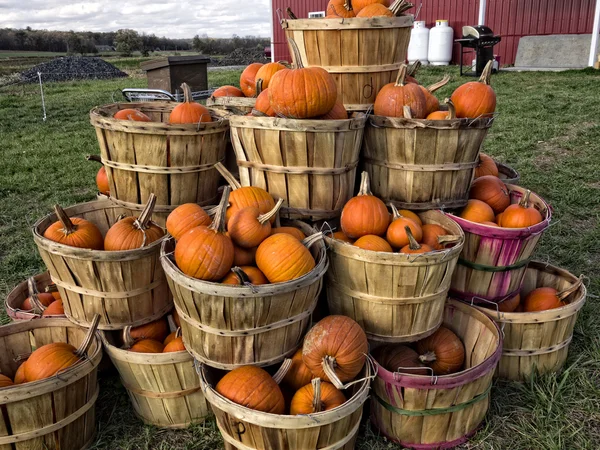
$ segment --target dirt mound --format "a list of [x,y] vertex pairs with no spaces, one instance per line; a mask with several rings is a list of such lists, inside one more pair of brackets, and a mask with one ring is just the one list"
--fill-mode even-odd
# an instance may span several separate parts
[[127,77],[128,75],[109,63],[97,57],[66,56],[68,57],[59,57],[52,60],[35,66],[25,71],[20,74],[23,81],[34,82],[38,80],[38,72],[42,73],[42,81],[47,82],[66,81],[84,79],[107,79],[121,77]]

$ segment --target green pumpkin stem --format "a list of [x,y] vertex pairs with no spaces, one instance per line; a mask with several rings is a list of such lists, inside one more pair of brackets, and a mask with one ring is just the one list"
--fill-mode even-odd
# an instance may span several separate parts
[[233,191],[234,190],[241,188],[241,184],[227,169],[222,163],[218,162],[213,166],[221,175],[226,181]]
[[407,73],[407,66],[406,64],[402,64],[399,69],[395,84],[395,86],[405,86],[405,80]]
[[228,206],[231,189],[229,186],[225,186],[223,192],[221,199],[211,225],[208,228],[215,231],[221,233],[225,232],[226,219],[225,221],[226,211]]
[[140,230],[148,229],[150,224],[154,208],[156,204],[157,199],[155,194],[151,193],[145,206],[143,210],[134,223]]
[[491,83],[491,77],[493,66],[493,60],[490,60],[486,65],[478,81],[486,85],[490,85]]
[[431,351],[429,351],[418,357],[421,362],[426,364],[435,362],[437,359],[435,352]]
[[86,334],[84,339],[79,347],[74,354],[81,358],[85,357],[87,353],[90,346],[94,340],[99,323],[101,318],[99,314],[95,314],[95,315]]
[[414,237],[411,230],[409,226],[404,226],[405,230],[407,234],[407,236],[409,240],[409,248],[412,250],[419,250],[422,248],[421,246]]
[[324,407],[321,397],[321,378],[313,378],[311,382],[313,389],[313,413],[317,413],[322,411]]
[[283,379],[288,372],[292,365],[292,359],[290,358],[286,358],[283,362],[279,369],[277,371],[272,377],[274,381],[278,384],[280,384]]
[[432,93],[444,86],[450,81],[451,78],[447,73],[441,80],[433,84],[426,88],[430,93]]
[[284,201],[281,197],[277,202],[275,206],[268,212],[259,216],[258,220],[261,224],[265,224],[268,221],[278,213]]
[[192,103],[193,101],[192,92],[190,86],[186,83],[184,82],[181,86],[184,96],[184,102],[187,103]]
[[288,38],[288,41],[293,53],[293,58],[296,69],[300,69],[305,67],[304,66],[302,62],[301,55],[300,51],[296,43],[292,38]]
[[357,196],[366,195],[373,195],[370,189],[370,180],[369,175],[367,171],[363,171],[361,175],[361,181],[359,189]]
[[66,237],[71,234],[77,230],[77,226],[71,221],[69,217],[66,213],[57,203],[54,207],[55,213],[58,219],[63,226],[62,230]]

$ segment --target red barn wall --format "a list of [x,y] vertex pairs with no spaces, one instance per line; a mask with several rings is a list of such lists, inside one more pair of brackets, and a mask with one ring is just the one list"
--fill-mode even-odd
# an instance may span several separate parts
[[[486,17],[485,22],[494,32],[502,37],[502,41],[494,48],[494,53],[501,56],[501,64],[514,64],[519,40],[522,36],[533,35],[566,34],[592,34],[595,0],[572,0],[566,2],[562,0],[487,0]],[[478,20],[479,0],[424,0],[418,20],[425,20],[429,28],[435,26],[435,19],[447,19],[455,34],[455,39],[461,37],[463,25],[476,25]],[[274,60],[291,60],[283,29],[279,26],[278,8],[285,17],[285,10],[289,5],[298,17],[306,18],[311,11],[325,11],[328,0],[272,0],[274,31]],[[454,46],[454,62],[459,63],[459,45]],[[465,55],[465,63],[472,59],[473,55]],[[408,12],[415,13],[416,7]],[[418,0],[412,3],[419,5]]]

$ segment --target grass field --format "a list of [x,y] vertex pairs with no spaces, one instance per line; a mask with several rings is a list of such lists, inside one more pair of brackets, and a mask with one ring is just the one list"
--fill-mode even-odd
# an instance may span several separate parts
[[[517,169],[521,174],[521,184],[542,195],[554,208],[553,224],[542,240],[537,258],[587,276],[590,295],[578,322],[565,371],[559,374],[535,378],[524,384],[497,382],[492,392],[492,405],[485,424],[466,449],[599,449],[600,445],[600,306],[597,295],[600,287],[600,105],[599,96],[600,72],[587,70],[579,72],[547,73],[504,73],[492,78],[498,97],[498,116],[485,145],[485,151]],[[120,99],[119,89],[145,85],[143,78],[108,81],[90,81],[47,84],[45,90],[48,119],[42,122],[38,86],[22,86],[0,89],[0,240],[0,297],[4,297],[16,283],[44,269],[29,230],[35,220],[48,213],[53,204],[69,205],[93,199],[95,194],[94,178],[98,165],[85,161],[85,155],[98,152],[95,134],[88,121],[88,112],[94,106]],[[136,420],[124,390],[114,374],[102,374],[98,414],[99,430],[95,449],[177,449],[212,450],[223,446],[213,420],[187,431],[171,432],[144,426]],[[377,432],[366,425],[361,429],[360,450],[384,450],[398,447],[377,436]],[[436,80],[447,70],[454,76],[452,83],[440,93],[441,99],[460,83],[455,68],[423,70],[419,77],[425,85]],[[209,73],[211,86],[235,82],[240,72]]]

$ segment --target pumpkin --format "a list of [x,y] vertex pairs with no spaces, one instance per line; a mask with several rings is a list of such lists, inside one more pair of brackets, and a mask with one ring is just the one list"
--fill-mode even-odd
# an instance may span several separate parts
[[532,205],[529,202],[531,191],[527,190],[525,194],[517,204],[512,204],[505,209],[499,222],[498,223],[501,227],[510,228],[524,228],[533,226],[543,221],[543,218],[540,212]]
[[438,239],[441,236],[445,236],[449,233],[442,226],[435,224],[426,224],[422,226],[422,243],[427,245],[435,250],[442,250],[443,246]]
[[310,272],[316,265],[314,258],[308,249],[305,245],[310,245],[323,236],[320,234],[316,234],[308,238],[302,242],[290,235],[285,233],[279,233],[271,236],[265,239],[259,246],[256,253],[256,264],[266,277],[270,283],[276,283],[289,281],[300,277]]
[[350,18],[355,17],[355,13],[349,0],[330,0],[327,6],[326,13],[326,18]]
[[306,237],[304,233],[299,229],[295,227],[288,226],[285,226],[281,227],[275,227],[271,229],[271,235],[277,234],[280,233],[284,233],[289,234],[295,237],[299,240],[302,241]]
[[450,100],[446,100],[445,104],[449,107],[447,111],[434,111],[427,115],[426,120],[452,120],[456,119],[456,114],[455,109],[453,104]]
[[556,289],[549,287],[540,287],[530,292],[525,298],[523,304],[523,312],[536,312],[559,308],[565,305],[559,293]]
[[350,199],[344,206],[341,215],[340,222],[343,233],[348,237],[354,239],[367,235],[384,235],[387,229],[390,221],[389,214],[385,205],[382,200],[371,194],[368,174],[365,170],[362,174],[360,188],[357,196]]
[[96,177],[96,182],[98,190],[101,194],[108,195],[110,195],[110,191],[108,179],[105,167],[103,165],[98,171]]
[[269,282],[262,272],[257,268],[252,266],[243,266],[239,267],[233,267],[227,275],[221,282],[222,284],[235,285],[243,285],[247,284],[258,285],[268,284]]
[[224,85],[214,91],[211,96],[212,98],[227,97],[245,97],[244,93],[239,88],[229,85]]
[[490,175],[485,175],[474,180],[469,191],[469,197],[475,199],[483,201],[489,205],[493,210],[495,214],[502,213],[510,204],[510,194],[505,184],[497,177]]
[[24,361],[18,368],[15,374],[14,379],[14,384],[22,384],[27,382],[25,375],[26,361]]
[[[424,225],[423,224],[421,219],[418,214],[415,213],[409,210],[403,209],[401,209],[397,212],[402,216],[408,218],[412,220],[420,226]],[[390,221],[394,218],[392,213]]]
[[394,17],[394,13],[386,6],[380,3],[373,3],[368,5],[361,9],[356,15],[357,18],[384,17]]
[[50,304],[42,313],[42,317],[57,315],[64,315],[65,313],[64,309],[63,302],[62,300],[56,300]]
[[303,361],[316,378],[318,377],[326,381],[331,381],[323,366],[329,367],[328,373],[332,370],[341,382],[346,382],[352,380],[359,374],[365,362],[368,349],[367,337],[361,326],[349,317],[338,315],[332,315],[326,317],[317,323],[306,335],[302,349]]
[[[432,113],[439,110],[440,106],[440,103],[438,99],[433,93],[437,90],[444,86],[450,81],[450,75],[446,75],[438,82],[433,84],[428,87],[425,87],[421,85],[418,85],[425,97],[426,103],[426,114],[427,116]],[[406,82],[412,82],[417,83],[415,79],[409,80],[413,77],[408,76],[405,78]]]
[[418,243],[422,240],[422,230],[420,226],[410,218],[402,216],[393,204],[391,204],[393,215],[392,223],[389,226],[387,230],[386,237],[387,241],[395,248],[400,249],[410,244],[409,236],[406,231],[407,226]]
[[258,71],[264,64],[258,63],[252,63],[245,68],[242,73],[240,77],[240,87],[246,97],[256,97],[256,75]]
[[391,5],[389,0],[352,0],[351,5],[352,3],[352,7],[354,10],[355,14],[359,14],[362,9],[372,4],[373,4],[377,3],[387,7]]
[[104,245],[104,240],[100,231],[93,223],[81,218],[69,218],[65,211],[59,205],[55,205],[55,212],[58,220],[47,228],[43,236],[48,239],[64,245],[95,250],[102,250]]
[[256,100],[255,105],[252,112],[252,115],[259,116],[276,117],[276,113],[271,106],[268,89],[264,89],[258,96]]
[[[513,312],[520,304],[520,294],[517,294],[511,298],[503,301],[497,304],[498,308],[498,311],[503,312]],[[496,309],[494,307],[488,306],[488,308],[492,309]]]
[[378,236],[372,235],[365,235],[356,240],[353,245],[362,249],[380,252],[393,252],[392,248],[388,242],[384,239]]
[[178,334],[178,331],[175,331],[171,333],[164,339],[163,344],[164,345],[166,346],[176,338]]
[[[489,221],[484,221],[486,222],[481,222],[482,225],[486,225],[496,227],[500,226],[497,223]],[[497,221],[498,219],[498,215],[496,219]],[[500,213],[499,217],[501,215]]]
[[492,117],[496,107],[496,95],[493,89],[490,85],[490,81],[493,64],[493,61],[489,61],[485,67],[478,81],[468,82],[458,87],[450,97],[456,109],[456,115],[460,118],[467,118]]
[[304,68],[297,46],[291,38],[289,41],[294,52],[296,68],[280,70],[273,75],[269,85],[269,98],[271,106],[276,114],[285,117],[295,119],[306,119],[326,115],[334,106],[337,99],[337,89],[334,77],[321,67],[314,67]]
[[200,226],[208,226],[211,222],[211,218],[202,207],[194,203],[187,203],[179,206],[172,211],[167,218],[166,223],[166,230],[174,237],[177,242],[183,235],[193,228]]
[[252,248],[257,246],[265,239],[271,235],[271,224],[270,220],[277,214],[284,200],[280,198],[274,208],[266,214],[261,214],[258,208],[253,206],[240,209],[234,213],[228,221],[228,232],[235,245],[245,248]]
[[283,395],[279,387],[268,372],[261,368],[253,366],[243,366],[235,369],[225,375],[217,384],[215,388],[218,393],[232,401],[242,406],[259,411],[275,414],[283,414],[285,409],[285,403]]
[[186,349],[184,345],[182,336],[181,335],[181,329],[179,328],[175,333],[174,338],[164,345],[163,353],[167,353],[174,352],[185,351]]
[[113,224],[106,234],[104,241],[104,249],[107,251],[119,251],[139,249],[145,247],[158,240],[164,236],[164,231],[158,225],[151,221],[153,211],[156,201],[156,196],[151,194],[145,207],[138,217],[126,217]]
[[124,342],[130,342],[145,339],[149,339],[163,342],[169,334],[169,328],[167,320],[165,318],[161,318],[146,324],[131,328],[127,327],[124,330]]
[[343,231],[337,231],[332,234],[332,238],[338,240],[345,242],[351,243],[352,245],[355,241],[354,240],[349,238]]
[[[48,307],[51,303],[55,301],[54,296],[50,293],[39,293],[38,294],[34,278],[27,279],[28,291],[29,296],[24,300],[20,308],[22,310],[28,311],[36,308],[41,309],[40,306],[44,307]],[[39,302],[39,305],[35,304]]]
[[254,265],[255,261],[255,257],[256,251],[258,247],[250,248],[248,249],[236,246],[234,242],[234,253],[233,266],[247,266]]
[[176,243],[174,255],[177,265],[182,272],[189,276],[206,281],[217,281],[223,278],[229,271],[233,265],[234,247],[231,239],[225,235],[225,214],[229,198],[230,188],[225,186],[219,206],[210,227],[202,226],[194,228],[187,233]]
[[457,372],[462,368],[465,357],[465,351],[463,343],[457,335],[448,328],[441,326],[435,333],[428,337],[417,342],[416,347],[420,361],[430,367],[433,371],[434,375],[446,375]]
[[291,359],[292,363],[281,382],[293,389],[295,391],[310,383],[313,378],[313,375],[309,368],[304,363],[302,357],[302,348],[299,348]]
[[488,222],[493,222],[495,217],[493,209],[486,203],[480,200],[474,199],[470,199],[465,207],[462,211],[459,217],[469,221],[477,223]]
[[408,346],[401,344],[388,344],[376,348],[372,353],[372,355],[378,363],[388,371],[393,372],[404,373],[414,375],[428,375],[431,373],[419,359],[419,354]]
[[44,379],[53,376],[78,362],[80,358],[75,347],[67,343],[59,342],[44,345],[33,351],[27,360],[24,370],[24,376],[28,383]]
[[61,299],[60,291],[59,293],[57,286],[54,284],[49,284],[45,289],[45,293],[50,293],[56,301]]
[[331,383],[323,382],[318,378],[298,390],[294,395],[291,401],[290,408],[290,415],[303,415],[316,413],[333,409],[347,402],[344,394]]
[[168,119],[170,124],[195,124],[203,122],[212,122],[212,118],[209,109],[198,103],[193,101],[191,89],[187,83],[183,83],[181,86],[184,94],[184,101],[173,108]]
[[413,83],[406,83],[405,79],[407,66],[403,64],[400,69],[395,83],[386,84],[379,92],[376,97],[374,105],[374,115],[390,117],[405,117],[405,105],[410,111],[410,118],[421,119],[425,118],[427,114],[427,105],[425,96],[419,86]]
[[[229,198],[229,206],[226,213],[227,221],[238,210],[246,207],[255,206],[258,208],[261,214],[265,214],[272,210],[275,206],[275,202],[273,198],[268,192],[261,188],[257,187],[241,187],[240,183],[235,178],[220,162],[214,166],[225,179],[231,188],[231,192]],[[274,224],[276,218],[274,215],[270,221]]]
[[14,384],[14,383],[8,376],[1,374],[0,375],[0,388],[2,388],[15,385]]
[[413,234],[409,225],[408,224],[405,228],[406,237],[407,236],[410,243],[401,248],[399,253],[408,254],[420,254],[429,252],[434,251],[432,247],[426,244],[419,244],[413,235]]
[[113,118],[121,120],[125,120],[147,122],[152,122],[151,118],[139,110],[131,108],[128,108],[117,111],[113,116]]
[[500,176],[496,162],[489,156],[481,152],[479,156],[478,164],[475,168],[474,173],[474,178],[476,179],[486,175],[491,175],[496,177]]
[[333,108],[326,114],[320,117],[319,119],[324,120],[344,120],[348,119],[348,113],[343,103],[339,99],[335,104]]
[[129,351],[139,353],[162,353],[165,347],[162,342],[151,339],[143,339],[138,341],[127,350]]
[[256,80],[262,80],[262,89],[268,89],[271,80],[274,75],[279,71],[286,69],[286,66],[278,62],[273,62],[262,65],[264,66],[260,67],[255,76]]

